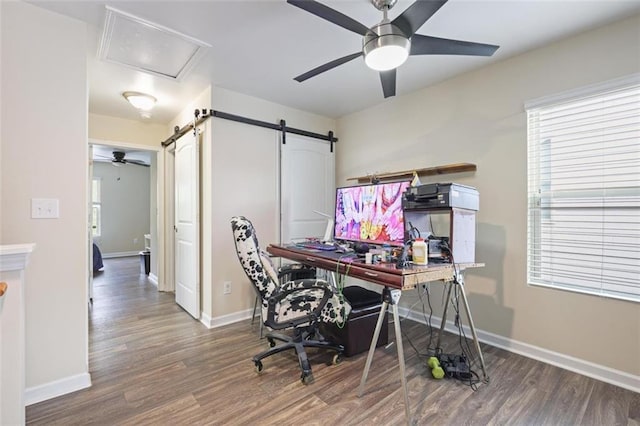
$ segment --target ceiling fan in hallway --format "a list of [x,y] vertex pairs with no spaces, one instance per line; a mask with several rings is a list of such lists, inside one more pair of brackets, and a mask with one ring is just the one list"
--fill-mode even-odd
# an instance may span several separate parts
[[332,23],[363,36],[362,50],[328,62],[294,78],[297,82],[301,82],[362,56],[369,67],[379,71],[384,97],[396,96],[396,69],[405,62],[408,56],[427,55],[456,55],[491,56],[500,46],[459,40],[448,39],[416,34],[419,28],[445,4],[448,0],[417,0],[391,22],[387,16],[389,10],[396,4],[397,0],[371,0],[372,4],[383,13],[383,19],[377,24],[369,28],[348,16],[314,0],[286,0],[291,4]]
[[98,154],[95,156],[100,157],[105,159],[105,161],[110,160],[113,166],[120,166],[128,164],[131,164],[146,167],[150,167],[150,165],[145,162],[141,160],[133,159],[126,159],[126,153],[123,151],[113,151],[113,157],[107,157]]

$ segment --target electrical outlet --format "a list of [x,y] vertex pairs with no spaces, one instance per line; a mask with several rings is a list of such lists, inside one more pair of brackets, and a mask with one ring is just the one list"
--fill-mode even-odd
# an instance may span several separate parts
[[225,281],[223,284],[223,294],[230,294],[231,292],[231,282],[229,281]]

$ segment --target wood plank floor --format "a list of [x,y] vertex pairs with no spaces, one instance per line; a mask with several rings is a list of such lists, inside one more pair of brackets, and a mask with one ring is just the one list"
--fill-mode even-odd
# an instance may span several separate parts
[[[105,271],[95,279],[94,302],[90,310],[90,371],[93,384],[90,388],[27,407],[27,423],[34,425],[84,425],[88,424],[149,425],[334,425],[406,425],[395,347],[379,348],[376,352],[364,395],[360,399],[356,394],[367,354],[347,358],[337,366],[325,364],[332,358],[328,353],[309,351],[316,382],[305,387],[300,381],[296,358],[293,353],[279,354],[265,360],[263,374],[256,374],[250,357],[266,348],[266,341],[258,337],[257,324],[251,325],[249,320],[211,330],[194,320],[174,303],[174,294],[159,293],[141,272],[138,258],[105,259]],[[410,343],[420,350],[427,345],[426,326],[405,320],[402,325],[407,368],[407,377],[413,424],[458,425],[640,425],[640,394],[635,393],[486,345],[483,349],[491,380],[474,391],[462,383],[451,379],[434,380],[424,362]],[[446,335],[445,351],[460,353],[458,336]]]

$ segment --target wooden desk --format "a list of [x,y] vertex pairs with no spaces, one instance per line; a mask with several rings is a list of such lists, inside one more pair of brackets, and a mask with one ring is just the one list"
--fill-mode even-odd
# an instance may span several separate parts
[[[268,252],[277,257],[282,257],[308,265],[357,278],[393,289],[408,290],[417,288],[419,284],[434,281],[452,281],[454,277],[454,267],[450,264],[433,264],[426,266],[414,265],[408,268],[398,269],[394,263],[365,264],[363,259],[356,258],[353,254],[343,254],[332,251],[326,251],[301,248],[294,245],[281,246],[272,244],[267,248]],[[456,264],[457,270],[463,270],[468,268],[483,267],[484,264],[475,263],[471,264]]]
[[302,248],[292,245],[281,246],[272,244],[267,247],[267,251],[272,255],[296,261],[303,264],[326,270],[334,274],[342,274],[384,286],[382,295],[383,303],[374,333],[360,384],[359,395],[362,395],[372,361],[383,320],[389,305],[392,306],[396,343],[407,423],[411,423],[411,416],[406,383],[404,353],[397,305],[403,290],[409,290],[417,288],[420,284],[432,281],[443,281],[448,288],[445,307],[436,345],[439,346],[442,333],[446,323],[447,309],[451,296],[453,285],[457,285],[460,291],[477,353],[478,353],[485,381],[489,381],[480,347],[477,337],[464,287],[464,280],[462,271],[469,268],[484,267],[481,263],[465,264],[457,264],[455,269],[452,264],[442,264],[423,266],[414,266],[398,269],[394,263],[368,264],[351,254],[343,254],[332,251],[313,250]]

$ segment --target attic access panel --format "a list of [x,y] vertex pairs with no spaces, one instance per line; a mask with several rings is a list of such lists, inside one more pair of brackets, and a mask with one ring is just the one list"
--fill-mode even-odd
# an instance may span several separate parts
[[106,14],[104,27],[98,54],[101,59],[129,67],[141,71],[177,80],[183,78],[186,74],[205,53],[205,48],[211,45],[163,26],[106,6]]

